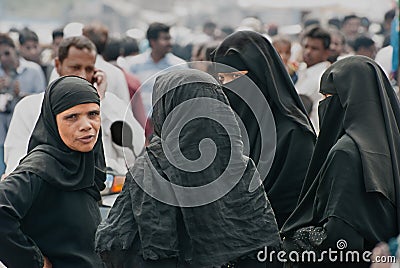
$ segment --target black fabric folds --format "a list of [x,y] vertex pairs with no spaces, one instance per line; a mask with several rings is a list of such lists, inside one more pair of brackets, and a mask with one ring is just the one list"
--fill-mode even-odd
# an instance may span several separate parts
[[[161,260],[175,258],[182,262],[204,267],[223,264],[252,254],[265,246],[280,247],[280,240],[274,214],[265,193],[253,161],[243,155],[243,145],[238,124],[225,96],[217,82],[208,74],[195,70],[181,70],[167,73],[159,76],[156,81],[153,93],[154,110],[153,108],[154,135],[143,156],[138,158],[134,166],[129,170],[124,188],[111,210],[108,218],[99,227],[96,237],[96,248],[108,260],[121,259],[121,251],[129,252],[128,256],[139,255],[146,260]],[[248,187],[254,179],[259,186],[251,193]],[[214,200],[206,199],[220,192],[225,193]],[[215,154],[210,163],[206,159],[214,149]],[[224,183],[216,184],[217,178],[226,176]],[[204,193],[200,188],[215,185]],[[195,169],[207,163],[205,169]],[[125,256],[123,263],[129,262],[129,257]],[[175,185],[185,187],[183,191]],[[186,120],[194,115],[194,120]]]
[[97,143],[92,151],[85,153],[71,150],[64,143],[59,135],[56,120],[57,114],[76,105],[86,103],[96,103],[100,105],[100,99],[95,88],[89,82],[82,78],[74,76],[65,76],[58,79],[47,87],[41,109],[41,114],[30,139],[27,156],[22,160],[16,171],[29,171],[37,175],[49,183],[61,189],[73,191],[75,190],[84,189],[98,200],[100,200],[100,195],[99,190],[104,189],[105,173],[105,164],[100,131]]
[[[223,42],[218,46],[213,55],[215,62],[228,65],[240,71],[245,67],[250,72],[247,74],[259,88],[267,99],[274,113],[279,112],[290,119],[309,132],[315,134],[304,107],[286,70],[279,56],[269,41],[264,37],[256,32],[246,31],[238,31],[225,38]],[[236,104],[231,104],[235,110]]]
[[[248,31],[238,31],[228,36],[216,49],[213,56],[215,62],[229,66],[240,71],[248,70],[246,75],[226,84],[224,90],[234,111],[238,114],[245,126],[250,144],[250,157],[258,164],[264,165],[265,160],[260,158],[263,154],[261,147],[266,141],[261,139],[260,129],[264,127],[271,128],[272,124],[263,127],[261,121],[259,126],[255,118],[254,111],[260,108],[259,114],[269,113],[267,107],[249,107],[235,92],[244,91],[254,95],[254,90],[261,91],[263,96],[267,101],[274,117],[276,132],[276,150],[272,165],[268,173],[263,180],[266,191],[276,215],[280,227],[295,208],[315,143],[315,132],[290,77],[285,68],[279,56],[269,41],[259,33]],[[217,65],[215,72],[232,72],[232,69]],[[244,83],[246,79],[250,79],[256,86],[252,86],[248,83]]]
[[[327,231],[327,239],[332,245],[337,242],[333,238],[342,233],[343,228],[333,223],[333,219],[339,219],[358,234],[359,245],[355,249],[370,250],[377,242],[386,240],[399,234],[399,189],[400,171],[399,167],[400,147],[400,111],[398,99],[383,70],[372,60],[363,56],[351,56],[335,63],[326,70],[321,79],[321,93],[333,95],[320,102],[319,106],[321,130],[319,136],[302,191],[299,205],[282,228],[283,235],[289,239],[298,229],[309,226],[321,226]],[[357,238],[342,237],[351,245]]]

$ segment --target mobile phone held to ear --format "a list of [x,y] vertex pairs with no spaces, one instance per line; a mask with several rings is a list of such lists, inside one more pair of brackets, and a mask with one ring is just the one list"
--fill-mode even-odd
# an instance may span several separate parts
[[91,82],[93,85],[97,85],[97,81],[96,72],[95,72],[92,78],[92,81]]

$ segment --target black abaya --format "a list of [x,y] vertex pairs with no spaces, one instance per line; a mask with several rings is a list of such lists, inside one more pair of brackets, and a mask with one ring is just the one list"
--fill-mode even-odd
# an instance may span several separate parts
[[[357,250],[361,252],[372,249],[379,241],[386,241],[399,233],[399,214],[398,197],[400,137],[399,131],[400,119],[400,111],[398,101],[394,91],[381,68],[373,61],[365,57],[355,56],[338,61],[325,71],[321,80],[321,94],[333,94],[319,104],[321,130],[301,194],[301,201],[282,228],[285,249],[302,251],[306,250],[321,251],[329,248],[336,249],[339,238],[346,240],[347,246],[344,250]],[[336,267],[346,267],[347,263],[330,263]]]

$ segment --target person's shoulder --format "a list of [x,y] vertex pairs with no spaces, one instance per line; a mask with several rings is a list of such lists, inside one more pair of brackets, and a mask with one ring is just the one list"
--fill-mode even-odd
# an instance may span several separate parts
[[31,94],[23,98],[19,101],[19,103],[21,102],[26,103],[33,102],[37,102],[40,101],[41,103],[44,97],[44,92],[40,92],[42,93]]
[[360,160],[360,154],[358,148],[356,144],[352,138],[346,134],[340,138],[332,148],[329,154],[333,157],[342,159],[343,163],[350,164],[357,164]]
[[41,177],[33,172],[25,170],[22,168],[17,167],[14,171],[4,177],[1,181],[4,182],[15,182],[11,184],[15,184],[18,185],[22,182],[25,182],[31,184],[41,184],[43,181]]
[[102,107],[103,109],[103,105],[107,105],[112,104],[113,107],[119,109],[117,110],[121,110],[121,105],[124,105],[124,108],[129,106],[129,104],[123,100],[113,93],[111,92],[107,92],[106,90],[105,95],[105,96],[101,102]]
[[32,61],[27,60],[23,58],[20,58],[20,66],[25,69],[35,70],[39,70],[42,71],[41,66],[38,64]]
[[16,105],[14,111],[14,113],[19,110],[21,109],[28,110],[34,107],[40,106],[43,100],[44,96],[44,92],[40,92],[42,93],[33,94],[26,96],[19,101]]
[[182,64],[187,62],[184,59],[180,58],[172,53],[168,53],[166,56],[167,60],[171,63],[176,64]]
[[134,64],[142,64],[147,62],[149,58],[149,52],[147,51],[145,52],[144,52],[126,59],[126,61],[127,65],[132,66]]
[[323,61],[309,67],[307,67],[307,73],[312,74],[317,73],[321,73],[321,74],[330,66],[330,62],[326,61]]
[[113,79],[113,77],[108,77],[110,76],[109,74],[112,73],[112,75],[117,74],[117,73],[123,75],[122,70],[110,63],[106,61],[101,58],[99,58],[96,60],[95,67],[103,71],[108,75],[107,78],[109,79]]

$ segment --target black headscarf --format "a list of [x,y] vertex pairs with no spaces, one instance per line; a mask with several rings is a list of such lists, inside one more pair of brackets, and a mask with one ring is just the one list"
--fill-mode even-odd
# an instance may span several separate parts
[[[392,204],[396,205],[400,175],[399,163],[400,159],[400,136],[399,132],[400,122],[400,112],[398,100],[393,88],[382,70],[374,61],[362,56],[355,56],[341,60],[326,70],[321,79],[320,93],[334,95],[320,103],[320,122],[321,130],[307,176],[307,182],[313,180],[321,167],[330,149],[345,132],[355,141],[360,152],[363,169],[365,187],[367,192],[378,192],[384,195]],[[326,107],[326,112],[321,108]],[[303,194],[307,189],[306,184]],[[322,102],[330,102],[325,104]]]
[[101,131],[99,133],[98,139],[93,150],[85,153],[72,150],[63,142],[59,134],[56,119],[56,115],[74,106],[85,103],[95,103],[100,105],[100,99],[96,89],[85,79],[75,76],[63,76],[58,79],[49,85],[45,93],[40,115],[31,137],[28,148],[28,154],[21,162],[15,172],[29,171],[37,175],[54,186],[64,190],[71,191],[84,189],[94,196],[96,199],[100,199],[99,191],[103,188],[105,176],[105,166],[104,155],[102,150]]
[[[296,123],[306,130],[314,134],[315,133],[313,129],[304,107],[297,93],[289,75],[278,54],[269,41],[264,37],[258,33],[250,31],[237,31],[226,38],[216,49],[213,56],[215,62],[225,64],[239,70],[249,70],[248,75],[262,92],[269,103],[274,114],[280,113]],[[234,107],[237,105],[230,103]]]
[[[371,207],[365,207],[365,201],[353,199],[352,201],[357,211],[348,210],[348,204],[334,200],[329,200],[330,204],[318,204],[311,195],[319,185],[317,180],[323,181],[324,176],[322,169],[333,146],[345,135],[349,136],[357,146],[361,160],[363,183],[370,199],[382,195],[389,205],[380,209],[379,213],[390,216],[393,206],[397,212],[397,219],[391,219],[399,223],[399,218],[400,144],[400,109],[397,97],[383,70],[372,60],[363,56],[351,56],[334,63],[324,73],[321,79],[320,93],[333,95],[320,102],[319,109],[320,133],[300,197],[299,206],[286,223],[282,231],[288,233],[298,228],[309,224],[313,225],[317,223],[309,220],[320,221],[329,216],[336,216],[343,219],[364,236],[368,237],[372,234],[377,233],[374,227],[384,224],[372,211]],[[325,205],[327,209],[324,213],[329,215],[309,215]],[[329,195],[338,190],[338,195],[332,198],[341,198],[339,192],[345,189],[331,189]],[[367,218],[369,222],[365,222]]]
[[[213,61],[227,65],[240,71],[248,70],[246,75],[224,85],[230,89],[224,90],[234,111],[239,115],[246,128],[250,143],[250,156],[258,165],[261,174],[265,175],[264,182],[265,187],[273,207],[277,214],[283,213],[286,215],[278,219],[278,223],[282,222],[295,207],[312,152],[315,140],[315,132],[289,75],[279,56],[269,41],[258,33],[250,31],[239,31],[227,36],[215,51]],[[266,99],[273,115],[276,128],[276,151],[274,161],[267,175],[263,172],[259,165],[265,166],[267,161],[259,158],[267,154],[261,152],[266,141],[260,135],[262,128],[270,129],[275,126],[270,122],[262,122],[258,125],[254,115],[254,107],[249,107],[241,98],[236,95],[236,91],[244,91],[255,99],[257,91],[262,91],[261,97]],[[264,115],[268,113],[268,108],[258,103],[256,112]],[[218,64],[215,72],[232,72],[229,68],[225,69]],[[255,85],[244,81],[250,78]],[[297,170],[292,167],[296,163]],[[284,198],[281,193],[287,194]],[[294,147],[290,142],[296,143]]]
[[[110,212],[108,219],[100,225],[96,238],[97,247],[100,252],[127,249],[132,245],[135,235],[140,237],[140,254],[146,259],[164,259],[177,257],[201,266],[221,265],[242,256],[246,256],[264,246],[279,247],[280,241],[272,209],[267,199],[259,177],[252,161],[243,155],[243,145],[238,124],[225,96],[218,84],[209,74],[196,70],[177,70],[159,76],[156,81],[153,93],[154,110],[153,108],[154,135],[143,157],[138,158],[134,167],[130,169],[123,191]],[[253,192],[249,192],[249,186],[255,180],[259,186]],[[215,182],[224,177],[221,183]],[[209,188],[203,192],[202,187]],[[172,187],[169,182],[178,187]],[[193,116],[194,120],[187,120]]]

